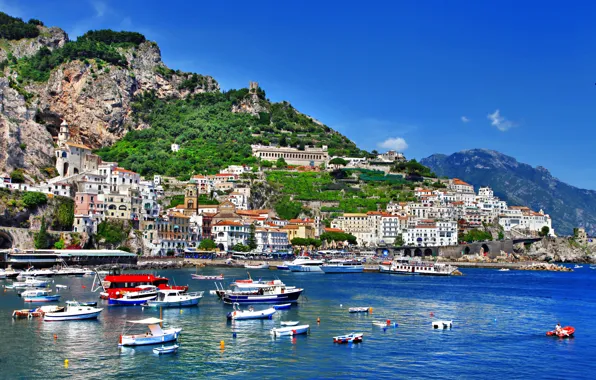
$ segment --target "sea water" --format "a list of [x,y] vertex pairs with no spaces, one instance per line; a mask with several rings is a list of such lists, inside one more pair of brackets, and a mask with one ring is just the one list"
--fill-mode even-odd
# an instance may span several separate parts
[[[151,347],[118,348],[118,337],[122,333],[125,321],[159,316],[159,310],[137,307],[108,306],[103,300],[98,305],[105,308],[97,321],[44,322],[39,318],[12,320],[12,310],[30,307],[12,290],[0,289],[0,379],[59,378],[90,379],[117,378],[131,379],[142,378],[164,379],[249,377],[262,378],[353,378],[510,379],[514,378],[593,379],[596,372],[596,271],[586,266],[571,273],[504,271],[465,268],[461,277],[437,277],[405,276],[374,273],[352,274],[294,273],[282,271],[252,270],[251,277],[267,279],[277,276],[287,284],[305,289],[299,304],[286,311],[278,311],[271,320],[227,322],[225,314],[232,309],[207,292],[215,287],[212,281],[191,280],[192,270],[167,270],[158,272],[180,286],[189,284],[191,291],[206,291],[197,308],[163,309],[164,325],[183,328],[177,355],[155,356]],[[93,301],[98,299],[98,293],[91,293],[92,277],[56,278],[53,283],[68,285],[69,289],[59,290],[63,300]],[[310,324],[311,332],[306,336],[272,338],[269,329],[280,326],[281,320],[299,320],[301,324]],[[544,336],[558,322],[576,327],[576,336],[570,340]],[[333,344],[333,336],[352,332],[364,332],[364,343],[341,345]],[[201,273],[210,275],[224,273],[227,280],[247,277],[244,269],[204,269]],[[451,330],[432,330],[432,320],[454,320]],[[372,314],[349,314],[348,307],[372,307]],[[372,321],[392,321],[388,328],[373,326]],[[0,286],[11,282],[0,279]],[[267,305],[253,305],[258,309]]]

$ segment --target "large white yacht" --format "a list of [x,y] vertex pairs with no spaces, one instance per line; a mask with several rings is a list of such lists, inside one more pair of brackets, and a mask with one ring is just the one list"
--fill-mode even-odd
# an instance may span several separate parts
[[308,256],[299,256],[292,262],[288,263],[288,267],[290,271],[295,272],[322,272],[321,266],[325,263],[321,260],[312,259],[312,257]]

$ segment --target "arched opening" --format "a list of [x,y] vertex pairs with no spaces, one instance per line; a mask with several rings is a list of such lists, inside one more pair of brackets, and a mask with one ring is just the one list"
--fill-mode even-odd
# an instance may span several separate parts
[[487,244],[482,244],[481,248],[482,248],[484,254],[488,254],[490,252],[489,248]]
[[469,255],[470,253],[470,247],[466,246],[463,252],[465,256],[466,255]]
[[407,248],[404,251],[404,256],[411,257],[412,255],[411,249]]
[[79,169],[78,168],[74,168],[73,171],[74,174],[79,174]]
[[217,245],[217,246],[220,251],[224,251],[225,249],[224,250],[224,245],[221,243]]
[[128,208],[124,205],[122,205],[117,208],[120,210],[125,210]]
[[190,199],[187,203],[187,209],[194,209],[194,202],[191,200]]
[[8,249],[12,248],[13,244],[12,239],[7,233],[0,231],[0,249]]
[[66,161],[63,165],[63,176],[67,176],[68,174],[69,167],[69,163],[67,162]]
[[417,257],[421,257],[423,252],[422,251],[420,248],[416,248],[414,252],[414,256]]
[[66,152],[62,152],[61,156],[63,157],[61,158],[67,158],[67,153]]
[[427,247],[424,251],[424,256],[432,256],[432,249],[428,248]]

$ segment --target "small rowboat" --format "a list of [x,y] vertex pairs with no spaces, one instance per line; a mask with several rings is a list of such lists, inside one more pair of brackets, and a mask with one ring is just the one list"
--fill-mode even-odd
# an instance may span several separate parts
[[66,285],[56,284],[56,286],[55,284],[56,288],[61,289],[65,289],[69,287]]
[[363,341],[363,333],[351,333],[351,334],[333,337],[334,344],[335,343],[343,344],[346,343],[358,343]]
[[193,274],[191,274],[191,278],[195,280],[217,280],[219,281],[224,280],[224,276],[223,274],[219,275],[209,276]]
[[247,310],[239,310],[239,303],[234,303],[234,311],[227,313],[227,319],[234,320],[260,319],[271,319],[272,315],[276,313],[275,309],[271,308],[260,310],[255,310],[251,307]]
[[287,304],[274,305],[273,308],[276,310],[281,310],[290,309],[292,304],[291,303],[287,303]]
[[367,313],[370,311],[370,307],[352,307],[354,308],[349,308],[349,313]]
[[153,353],[158,355],[171,354],[177,353],[179,346],[175,344],[174,345],[168,346],[164,346],[156,348],[153,348]]
[[373,320],[372,325],[375,326],[383,328],[390,326],[390,320],[389,323],[386,321],[374,321]]
[[299,326],[284,327],[278,328],[274,328],[270,330],[271,335],[274,335],[275,337],[280,336],[292,336],[302,334],[307,334],[311,326],[307,325],[301,325]]
[[573,336],[575,331],[575,327],[567,326],[562,328],[557,332],[556,330],[550,331],[545,334],[548,336],[556,336],[560,338],[569,338]]
[[299,321],[282,321],[281,324],[281,326],[295,326],[299,324]]
[[443,321],[433,321],[432,324],[433,329],[451,329],[452,327],[452,322],[451,320],[447,321],[445,320]]

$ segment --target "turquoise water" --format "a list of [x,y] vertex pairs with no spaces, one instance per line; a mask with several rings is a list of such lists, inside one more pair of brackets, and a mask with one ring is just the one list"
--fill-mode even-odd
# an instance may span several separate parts
[[[177,355],[159,357],[152,354],[151,347],[118,349],[117,342],[125,320],[159,316],[159,311],[134,307],[106,306],[98,321],[64,322],[44,322],[38,319],[11,320],[12,309],[25,308],[23,301],[11,289],[0,293],[0,379],[53,378],[73,377],[78,379],[125,378],[220,378],[236,376],[252,376],[260,378],[401,378],[464,379],[559,378],[588,379],[596,372],[596,290],[596,271],[587,267],[571,273],[556,273],[463,269],[465,276],[448,278],[414,277],[373,273],[338,275],[257,270],[251,272],[253,278],[278,276],[289,285],[306,288],[301,304],[287,311],[281,311],[271,320],[227,322],[225,315],[231,308],[207,293],[214,285],[209,281],[194,281],[190,279],[191,270],[160,271],[178,284],[190,284],[192,290],[205,290],[206,294],[196,309],[164,309],[165,324],[183,328],[180,351]],[[69,285],[69,289],[60,291],[64,299],[97,300],[97,294],[90,292],[92,278],[56,278],[54,282]],[[307,336],[272,338],[268,330],[279,325],[279,320],[296,320],[311,325],[311,333]],[[575,339],[546,338],[545,333],[558,322],[576,327]],[[364,333],[364,343],[352,345],[333,345],[332,336],[353,331]],[[430,329],[432,319],[453,319],[453,330],[439,331]],[[209,274],[225,273],[227,278],[246,278],[245,270],[212,269],[202,273]],[[355,306],[373,306],[373,315],[352,315],[346,309]],[[371,325],[372,320],[395,320],[400,326],[384,330]],[[225,350],[220,349],[220,340],[225,340]],[[64,368],[64,359],[69,359],[69,368]]]

